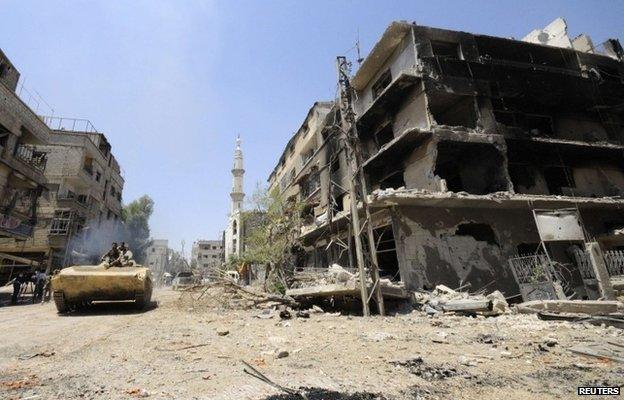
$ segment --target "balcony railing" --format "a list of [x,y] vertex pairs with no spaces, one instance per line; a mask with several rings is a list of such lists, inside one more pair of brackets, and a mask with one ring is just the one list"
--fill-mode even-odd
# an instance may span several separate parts
[[50,129],[57,130],[62,130],[75,132],[98,133],[96,129],[90,121],[86,119],[70,118],[65,117],[43,116],[39,116],[43,121]]
[[15,150],[15,157],[42,173],[44,173],[47,162],[47,155],[45,152],[37,151],[36,147],[32,145],[24,144],[19,144]]
[[91,207],[91,202],[89,196],[85,195],[79,195],[73,192],[69,191],[65,193],[58,193],[56,198],[60,201],[71,201],[77,203],[77,204],[87,208],[87,209]]

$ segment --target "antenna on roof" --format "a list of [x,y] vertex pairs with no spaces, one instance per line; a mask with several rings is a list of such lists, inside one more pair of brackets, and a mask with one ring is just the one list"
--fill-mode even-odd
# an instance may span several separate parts
[[359,30],[359,28],[358,27],[357,34],[356,46],[357,56],[357,61],[358,65],[362,65],[361,64],[364,59],[361,56],[360,49]]

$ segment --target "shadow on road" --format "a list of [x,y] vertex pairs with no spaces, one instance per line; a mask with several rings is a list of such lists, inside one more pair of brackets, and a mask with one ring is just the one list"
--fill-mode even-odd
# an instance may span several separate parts
[[151,301],[149,305],[142,309],[136,309],[134,302],[118,301],[120,302],[95,302],[90,305],[79,307],[74,310],[60,314],[58,316],[71,317],[105,315],[112,315],[141,314],[149,312],[157,308],[159,303],[155,301]]

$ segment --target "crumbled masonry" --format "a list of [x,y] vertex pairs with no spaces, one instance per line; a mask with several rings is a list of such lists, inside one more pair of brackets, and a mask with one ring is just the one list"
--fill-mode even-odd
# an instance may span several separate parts
[[[431,290],[439,284],[454,288],[470,285],[472,291],[500,291],[505,297],[518,296],[520,289],[508,260],[521,256],[532,256],[539,250],[541,240],[532,214],[536,210],[577,209],[587,238],[598,238],[606,257],[612,257],[614,264],[607,267],[613,286],[624,274],[616,252],[624,243],[624,236],[611,234],[624,226],[624,172],[622,161],[624,146],[624,67],[622,46],[614,38],[595,46],[587,35],[570,38],[565,21],[561,18],[519,40],[428,27],[402,21],[391,23],[350,81],[354,92],[355,123],[362,148],[362,162],[367,183],[381,277],[402,283],[407,290]],[[316,102],[284,151],[269,178],[270,187],[305,202],[306,225],[300,230],[305,252],[298,262],[298,268],[325,268],[333,264],[355,268],[355,256],[349,220],[348,167],[338,135],[339,107],[332,102]],[[602,297],[594,278],[584,275],[586,255],[573,256],[570,241],[548,243],[550,260],[565,266],[571,272],[561,280],[563,295],[581,299]]]

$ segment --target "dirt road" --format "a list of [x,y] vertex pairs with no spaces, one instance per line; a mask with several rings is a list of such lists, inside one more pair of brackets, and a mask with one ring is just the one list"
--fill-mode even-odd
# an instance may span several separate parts
[[[328,313],[312,314],[309,319],[295,318],[282,322],[277,315],[267,319],[257,318],[258,310],[234,311],[189,309],[178,302],[178,293],[161,289],[154,294],[158,305],[146,312],[136,312],[127,304],[112,306],[98,305],[86,312],[58,316],[52,304],[0,307],[2,338],[0,345],[0,399],[123,399],[141,397],[156,399],[263,399],[281,394],[281,398],[294,398],[243,372],[243,359],[277,383],[289,387],[322,388],[342,393],[369,392],[386,399],[533,399],[574,398],[579,385],[624,385],[624,365],[573,354],[567,349],[577,343],[610,340],[624,343],[622,332],[615,329],[538,320],[535,316],[506,315],[489,319],[448,316],[430,318],[420,311],[386,318],[337,316]],[[362,394],[355,398],[377,398]]]

